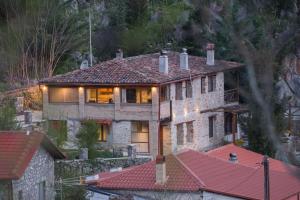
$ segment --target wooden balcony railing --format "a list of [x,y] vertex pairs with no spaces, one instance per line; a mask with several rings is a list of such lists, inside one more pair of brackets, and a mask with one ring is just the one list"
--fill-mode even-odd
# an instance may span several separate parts
[[228,90],[225,90],[224,93],[224,100],[226,104],[236,102],[240,101],[239,100],[239,98],[238,89],[232,89]]

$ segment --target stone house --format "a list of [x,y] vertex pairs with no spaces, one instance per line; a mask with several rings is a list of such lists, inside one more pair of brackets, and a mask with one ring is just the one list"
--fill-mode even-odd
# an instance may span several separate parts
[[37,132],[25,132],[9,131],[3,132],[0,132],[0,200],[51,200],[55,198],[54,179],[54,160],[59,159],[64,159],[65,157],[44,134]]
[[178,151],[183,148],[188,147],[197,150],[209,149],[222,144],[224,140],[232,140],[232,133],[236,133],[236,112],[240,110],[238,88],[238,70],[243,66],[239,63],[214,59],[214,44],[209,44],[207,48],[207,57],[189,56],[185,48],[181,53],[164,51],[156,53],[124,58],[122,52],[118,52],[115,59],[99,63],[92,67],[75,71],[45,79],[40,82],[43,89],[43,117],[54,124],[64,123],[68,128],[68,140],[73,141],[82,120],[93,119],[100,123],[99,141],[102,145],[117,147],[125,147],[129,144],[134,144],[139,154],[149,154],[154,156],[160,153],[167,154]]
[[[258,154],[232,144],[230,144],[205,152],[200,152],[186,149],[175,154],[170,154],[166,156],[157,156],[156,160],[137,166],[126,168],[120,171],[108,172],[103,172],[95,176],[94,179],[86,179],[87,188],[90,192],[90,200],[98,199],[102,200],[131,195],[132,199],[180,199],[203,200],[236,200],[241,199],[264,200],[264,168],[262,165],[263,155]],[[274,200],[293,199],[299,199],[300,195],[300,180],[295,174],[299,173],[300,169],[269,157],[270,199]]]

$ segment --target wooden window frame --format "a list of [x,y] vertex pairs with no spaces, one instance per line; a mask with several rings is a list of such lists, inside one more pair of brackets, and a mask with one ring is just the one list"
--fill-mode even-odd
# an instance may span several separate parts
[[[176,124],[176,131],[177,145],[184,145],[184,125],[183,127],[184,123],[178,123],[180,124]],[[179,128],[180,126],[182,129],[182,133],[183,134],[179,135],[179,130],[178,132]],[[180,140],[180,144],[179,142]]]
[[193,91],[192,80],[188,80],[187,82],[186,80],[186,98],[193,98]]
[[208,76],[208,92],[212,92],[216,91],[217,79],[216,74]]
[[[186,122],[186,131],[187,129],[186,139],[187,143],[193,143],[194,137],[194,123],[193,122],[195,121],[188,121],[190,122]],[[192,128],[191,131],[192,129],[191,133],[189,133],[189,126],[188,128],[189,125],[190,123]],[[191,140],[188,139],[190,139],[190,135],[189,134],[191,134]]]
[[201,77],[201,82],[200,80],[201,84],[201,94],[205,94],[206,92],[206,77]]
[[[121,91],[120,97],[121,95],[121,103],[125,104],[129,104],[144,105],[151,105],[152,103],[152,91],[151,87],[125,87],[125,88],[121,88],[121,90],[122,92],[122,89],[125,89],[126,97],[126,102],[123,102],[123,98],[122,94],[123,95]],[[141,101],[142,99],[142,94],[140,91],[140,96],[138,97],[140,101],[140,103],[136,102],[135,103],[131,102],[128,102],[127,99],[127,90],[130,89],[135,89],[137,94],[137,90],[139,90],[146,89],[150,91],[151,99],[150,97],[150,102],[145,103]]]
[[164,85],[160,87],[160,101],[162,102],[171,100],[170,99],[170,85]]
[[[101,129],[101,134],[102,132],[101,137],[102,138],[98,137],[98,141],[101,142],[107,142],[108,133],[106,133],[106,139],[103,138],[105,138],[103,132],[104,134],[104,126],[107,126],[108,130],[109,133],[109,125],[103,124],[99,124],[99,128]],[[100,133],[99,134],[100,136]]]
[[209,126],[209,138],[213,138],[215,134],[215,129],[216,123],[215,125],[216,121],[216,115],[213,115],[211,116],[208,117],[209,124],[208,122]]
[[[75,87],[64,87],[50,86],[52,87],[48,87],[48,100],[49,104],[79,104],[79,88],[74,86]],[[53,89],[58,89],[61,88],[59,89],[68,88],[77,89],[77,97],[76,101],[66,102],[65,101],[61,102],[53,102],[51,99],[51,92],[49,92]]]
[[[182,82],[178,82],[176,83],[175,84],[175,100],[183,100],[182,90],[183,90]],[[181,88],[179,93],[178,89],[179,91],[179,89],[176,88],[180,87]]]
[[[137,152],[140,153],[150,153],[150,140],[149,142],[150,138],[150,126],[149,121],[131,121],[131,143],[134,144],[138,144],[142,143],[143,144],[147,144],[147,148],[148,146],[147,152]],[[148,127],[147,142],[139,142],[133,141],[132,136],[133,134],[132,123],[147,123]],[[147,132],[142,132],[145,133]],[[143,126],[142,124],[141,126]]]
[[[114,87],[86,87],[85,90],[85,103],[88,104],[96,104],[107,105],[111,105],[115,104],[114,93]],[[108,88],[112,89],[113,101],[114,102],[104,103],[99,103],[98,98],[98,89],[102,89],[100,88]],[[88,95],[87,94],[89,89],[96,89],[96,102],[88,102],[88,98],[87,100]]]

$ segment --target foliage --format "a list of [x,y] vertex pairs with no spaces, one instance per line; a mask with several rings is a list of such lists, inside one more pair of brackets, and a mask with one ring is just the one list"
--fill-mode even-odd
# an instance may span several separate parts
[[77,135],[76,136],[78,139],[79,146],[83,148],[88,148],[89,158],[92,159],[96,157],[96,151],[95,144],[97,143],[99,135],[99,126],[95,121],[91,120],[86,120],[88,121],[83,122],[81,127]]
[[0,110],[0,130],[15,130],[19,129],[19,126],[16,120],[16,110],[14,104],[11,102],[5,102],[1,105]]
[[61,147],[64,145],[67,140],[67,131],[68,133],[67,125],[66,121],[60,120],[62,121],[56,121],[48,120],[47,123],[48,129],[47,133],[49,136],[54,142],[56,146]]

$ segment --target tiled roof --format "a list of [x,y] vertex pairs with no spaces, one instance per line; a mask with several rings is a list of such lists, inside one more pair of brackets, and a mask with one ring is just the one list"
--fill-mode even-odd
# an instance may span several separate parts
[[189,64],[190,70],[182,70],[179,66],[179,53],[175,52],[168,52],[169,72],[170,73],[166,74],[159,72],[159,53],[150,54],[120,59],[115,59],[103,62],[100,63],[90,68],[80,70],[76,70],[62,75],[58,75],[51,78],[44,79],[39,83],[46,84],[58,84],[73,85],[96,84],[156,84],[185,79],[196,76],[238,68],[243,66],[239,63],[220,60],[215,61],[215,66],[210,66],[206,65],[206,58],[189,55]]
[[[260,167],[260,164],[263,158],[263,155],[254,152],[235,145],[233,144],[229,144],[219,148],[208,151],[207,154],[224,160],[228,160],[229,158],[229,154],[232,153],[236,153],[237,155],[239,164],[241,164],[250,167],[256,168]],[[271,170],[282,172],[288,172],[294,169],[295,167],[291,165],[288,165],[280,161],[275,159],[269,158],[269,161]]]
[[[98,188],[104,189],[123,190],[164,190],[189,192],[200,191],[205,191],[230,196],[246,199],[264,199],[263,167],[255,168],[249,167],[236,163],[232,163],[226,160],[221,159],[199,152],[189,150],[175,155],[168,155],[166,158],[166,168],[168,179],[164,185],[155,184],[155,161],[149,162],[145,164],[126,169],[120,172],[108,173],[107,172],[98,174],[100,178],[96,184]],[[276,200],[288,198],[295,195],[300,192],[300,180],[292,173],[287,172],[270,171],[271,194],[271,198]],[[261,160],[256,161],[261,163]]]
[[24,172],[31,160],[33,156],[40,146],[42,146],[56,159],[60,159],[64,158],[64,156],[45,135],[37,132],[33,132],[28,135],[24,132],[1,131],[0,134],[0,180],[11,179],[18,179],[22,176]]

